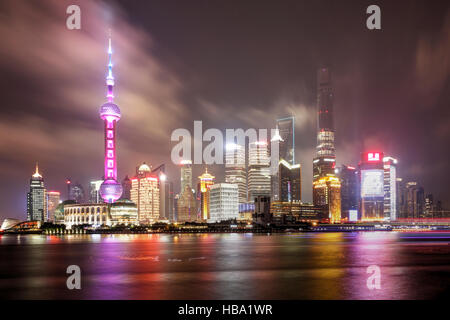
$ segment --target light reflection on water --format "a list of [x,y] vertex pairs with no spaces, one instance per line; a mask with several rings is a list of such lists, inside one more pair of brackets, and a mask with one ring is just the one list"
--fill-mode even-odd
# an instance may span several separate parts
[[[35,235],[0,235],[0,249],[2,253],[0,264],[0,297],[26,299],[262,299],[426,299],[448,294],[450,286],[450,234],[429,234],[425,233],[409,234],[390,232],[362,232],[358,233],[293,233],[269,235],[249,234],[191,234],[73,235],[57,236]],[[79,265],[82,271],[82,291],[66,290],[66,267],[72,264]],[[366,285],[368,275],[366,270],[371,264],[381,267],[381,290],[369,290]]]

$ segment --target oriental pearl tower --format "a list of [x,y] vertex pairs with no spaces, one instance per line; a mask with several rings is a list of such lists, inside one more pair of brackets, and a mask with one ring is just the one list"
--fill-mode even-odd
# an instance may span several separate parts
[[99,191],[101,196],[106,203],[113,203],[121,197],[123,190],[121,184],[117,182],[117,171],[116,138],[116,126],[121,117],[120,108],[113,102],[114,94],[113,96],[114,79],[112,72],[112,56],[111,37],[109,37],[109,45],[108,52],[109,58],[108,71],[108,75],[106,79],[107,89],[107,97],[108,101],[101,106],[100,111],[100,116],[104,123],[105,150],[104,161],[104,180]]

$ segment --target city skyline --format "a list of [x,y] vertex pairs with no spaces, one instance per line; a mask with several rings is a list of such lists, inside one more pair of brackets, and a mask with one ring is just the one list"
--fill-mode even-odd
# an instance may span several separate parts
[[[146,46],[149,42],[149,35],[154,33],[156,50],[169,50],[169,56],[173,58],[174,51],[170,52],[170,41],[166,42],[158,37],[158,26],[144,31],[138,30],[133,21],[129,21],[116,11],[115,19],[133,35],[134,42],[126,38],[122,32],[114,30],[117,34],[119,50],[118,59],[123,66],[118,80],[120,91],[117,97],[118,104],[129,107],[119,129],[119,182],[127,175],[131,175],[135,166],[143,161],[149,161],[154,167],[164,162],[168,167],[168,179],[174,182],[179,181],[179,171],[176,165],[169,162],[170,149],[165,151],[164,146],[169,144],[171,129],[179,127],[190,129],[196,117],[204,121],[207,127],[224,128],[240,128],[258,127],[256,121],[269,128],[274,127],[276,118],[293,114],[296,118],[295,139],[296,161],[302,165],[303,199],[311,203],[312,160],[315,150],[315,78],[314,71],[325,59],[324,55],[309,60],[310,65],[294,67],[290,74],[295,80],[296,85],[286,83],[287,78],[279,75],[285,87],[273,86],[270,91],[271,97],[266,94],[257,95],[252,87],[253,95],[245,96],[237,90],[232,90],[236,106],[232,106],[221,96],[228,90],[215,88],[217,97],[202,100],[201,107],[191,107],[199,101],[197,96],[193,103],[188,100],[179,101],[177,95],[193,88],[184,88],[179,82],[186,74],[172,70],[174,66],[164,59],[152,54]],[[86,44],[87,50],[93,53],[89,58],[75,52],[66,57],[76,65],[84,62],[89,68],[89,73],[74,72],[80,79],[71,79],[72,65],[66,66],[58,65],[57,61],[45,61],[42,51],[33,52],[42,63],[59,67],[54,71],[63,82],[64,91],[58,87],[48,88],[39,96],[43,101],[56,95],[56,101],[78,108],[58,108],[52,109],[51,105],[44,108],[43,114],[38,114],[36,108],[23,106],[27,98],[17,96],[13,90],[6,95],[6,106],[10,105],[12,99],[17,102],[18,110],[2,109],[5,117],[0,127],[3,137],[5,132],[16,133],[18,137],[24,137],[23,143],[13,147],[13,154],[2,151],[2,163],[7,170],[2,170],[2,181],[9,181],[7,185],[2,185],[2,218],[11,217],[22,218],[25,212],[24,196],[33,164],[38,161],[48,189],[60,191],[63,199],[65,192],[65,178],[69,176],[82,183],[86,190],[90,180],[101,179],[102,135],[98,120],[93,116],[101,99],[102,81],[92,81],[105,74],[95,64],[104,60],[104,43],[106,24],[100,25],[100,31],[95,31],[92,37],[98,40],[96,44],[90,44],[90,36],[85,33],[93,31],[99,22],[86,23],[86,27],[77,35],[66,30],[53,30],[43,17],[43,28],[60,36],[66,37],[79,44]],[[337,114],[335,123],[337,164],[357,165],[360,153],[372,149],[381,150],[399,160],[398,176],[404,178],[405,182],[416,181],[423,185],[427,193],[432,193],[436,199],[443,200],[447,207],[448,191],[443,178],[432,170],[439,170],[441,161],[446,161],[446,157],[442,150],[449,133],[439,124],[448,115],[448,109],[444,109],[445,93],[435,94],[435,103],[428,103],[426,107],[440,111],[445,116],[441,119],[432,118],[433,123],[437,121],[436,130],[431,132],[436,142],[429,143],[413,128],[409,131],[413,137],[404,136],[401,129],[409,128],[405,123],[397,129],[388,126],[401,115],[400,119],[408,124],[415,123],[418,118],[424,131],[434,128],[421,117],[426,110],[419,109],[416,102],[411,101],[398,111],[384,106],[373,108],[376,104],[370,97],[386,94],[395,101],[402,100],[401,92],[393,94],[391,88],[375,87],[357,92],[349,96],[346,93],[347,86],[360,86],[361,77],[373,75],[365,62],[360,70],[360,77],[347,78],[344,68],[350,63],[342,58],[342,50],[331,63],[333,70],[333,86],[335,84],[334,109],[345,114],[351,110],[349,119],[339,118]],[[146,81],[134,88],[130,86],[138,80],[131,79],[126,68],[136,66],[129,59],[133,54],[137,54],[145,66],[144,70],[162,69],[168,72],[160,72],[169,79],[159,84],[154,82],[153,75],[147,79],[144,72],[135,76]],[[161,111],[166,107],[173,111],[182,106],[192,106],[186,111],[191,115],[182,121],[176,116],[164,119],[167,111]],[[157,104],[161,97],[156,88],[150,90],[154,97],[142,93],[145,88],[149,88],[153,84],[170,97],[170,106]],[[36,69],[32,69],[29,75],[12,79],[12,83],[28,83],[32,90],[40,85],[32,81]],[[416,63],[420,63],[421,54],[430,54],[426,43],[421,43],[419,38],[417,42]],[[7,123],[19,115],[16,113],[28,111],[27,116],[20,119],[16,127],[26,132],[18,132]],[[230,117],[234,108],[251,105],[240,119]],[[224,181],[224,169],[219,170],[213,165],[210,170],[216,176],[218,181]],[[13,11],[27,12],[33,4],[22,4],[17,6],[10,5]],[[434,80],[443,91],[449,84],[442,80],[442,74],[437,74]],[[142,121],[144,127],[153,124],[158,128],[134,131],[138,121]],[[94,11],[86,14],[87,22],[95,17],[96,5],[85,5]],[[193,166],[193,177],[198,176],[203,170],[202,166]],[[71,134],[55,124],[62,121],[68,121],[62,127],[72,127]],[[380,72],[376,81],[383,83],[389,76]],[[380,118],[386,121],[364,127],[371,118],[375,121]],[[54,131],[61,133],[55,141],[49,138]],[[49,79],[55,74],[43,72],[43,79]],[[6,73],[14,71],[9,67],[2,65],[0,66]],[[128,47],[137,43],[142,45],[127,52]],[[374,80],[367,78],[364,84],[370,87]],[[389,42],[388,40],[375,36],[380,43]],[[55,3],[47,4],[56,10],[59,6]],[[248,77],[245,82],[250,86],[255,86]],[[98,75],[90,75],[91,71],[99,69]],[[401,82],[400,88],[406,85],[408,78]],[[166,126],[160,127],[158,120],[163,120]],[[201,78],[208,74],[200,72],[196,75]],[[217,84],[227,78],[215,78]],[[140,101],[150,99],[153,103],[147,104]],[[65,90],[73,92],[70,96],[63,94]],[[350,107],[343,107],[348,101],[352,102]],[[364,105],[359,111],[355,109],[357,105]],[[390,142],[382,139],[387,136],[391,137]],[[440,41],[437,45],[445,45],[446,41]],[[90,78],[86,84],[82,76]],[[25,153],[20,147],[29,147]],[[284,89],[291,92],[283,96]],[[269,71],[278,67],[268,66]],[[52,43],[51,39],[43,39],[48,43]],[[18,22],[30,27],[25,21]],[[89,97],[80,99],[79,94]],[[148,119],[142,118],[145,114],[149,114]],[[2,141],[6,146],[10,146],[7,141]],[[428,26],[440,30],[436,25]],[[25,35],[19,35],[21,39],[25,39]],[[175,61],[174,65],[178,65],[181,61]],[[434,76],[425,72],[424,76]],[[129,80],[133,83],[127,88]],[[407,108],[416,104],[416,108]],[[391,21],[387,14],[386,21]],[[369,39],[371,34],[364,34]],[[417,141],[413,146],[410,141]],[[430,169],[425,165],[430,162]],[[421,68],[414,70],[424,72]],[[241,62],[250,60],[245,59],[239,60]],[[87,137],[90,143],[84,142]],[[2,55],[10,54],[2,51]],[[74,118],[65,120],[67,116]],[[158,129],[159,133],[151,131]],[[133,95],[136,91],[141,94]],[[125,11],[133,9],[127,7]],[[63,49],[56,45],[56,49]],[[203,87],[207,91],[208,85]],[[249,101],[253,97],[253,104]],[[194,88],[194,91],[203,89]],[[387,110],[393,113],[386,114]],[[181,69],[187,68],[185,64]]]

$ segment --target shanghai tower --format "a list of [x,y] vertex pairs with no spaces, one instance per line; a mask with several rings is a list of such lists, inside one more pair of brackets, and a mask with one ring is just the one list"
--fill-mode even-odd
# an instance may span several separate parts
[[104,166],[104,180],[99,191],[101,196],[105,202],[112,203],[119,199],[122,194],[122,186],[117,180],[117,165],[116,142],[116,126],[121,117],[120,109],[113,101],[114,97],[113,92],[114,82],[114,78],[112,74],[112,55],[111,38],[109,38],[109,43],[108,54],[109,58],[108,69],[108,75],[106,79],[107,89],[107,97],[108,101],[100,107],[100,116],[104,123],[104,137],[105,143]]
[[330,70],[325,67],[319,69],[317,75],[317,137],[316,156],[313,161],[313,179],[314,181],[322,177],[334,175],[335,163],[334,129],[333,108],[333,94]]

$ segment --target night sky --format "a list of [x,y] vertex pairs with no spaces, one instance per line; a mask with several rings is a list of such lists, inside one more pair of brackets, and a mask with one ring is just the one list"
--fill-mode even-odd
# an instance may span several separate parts
[[[101,178],[103,171],[103,124],[98,115],[99,106],[106,101],[107,45],[108,28],[112,29],[114,54],[115,100],[123,112],[118,127],[118,154],[119,176],[133,175],[136,166],[144,161],[155,166],[166,162],[168,176],[179,190],[179,170],[170,160],[172,130],[185,127],[193,133],[193,120],[203,120],[203,128],[274,128],[275,118],[292,114],[296,116],[296,158],[302,165],[303,201],[311,201],[312,162],[316,141],[316,68],[328,64],[333,71],[337,164],[357,165],[361,151],[379,150],[399,159],[399,176],[408,181],[416,181],[449,208],[450,111],[450,6],[448,1],[311,1],[236,1],[165,0],[161,1],[49,1],[2,0],[0,4],[0,90],[1,94],[0,139],[0,217],[26,218],[26,193],[37,160],[48,190],[60,190],[65,199],[65,178],[69,177],[83,184],[87,193],[89,180]],[[77,3],[81,8],[82,30],[66,29],[66,7]],[[381,6],[381,30],[367,30],[365,10],[371,3]],[[210,170],[221,182],[224,168],[214,165]],[[194,178],[200,174],[204,167],[195,166]]]

